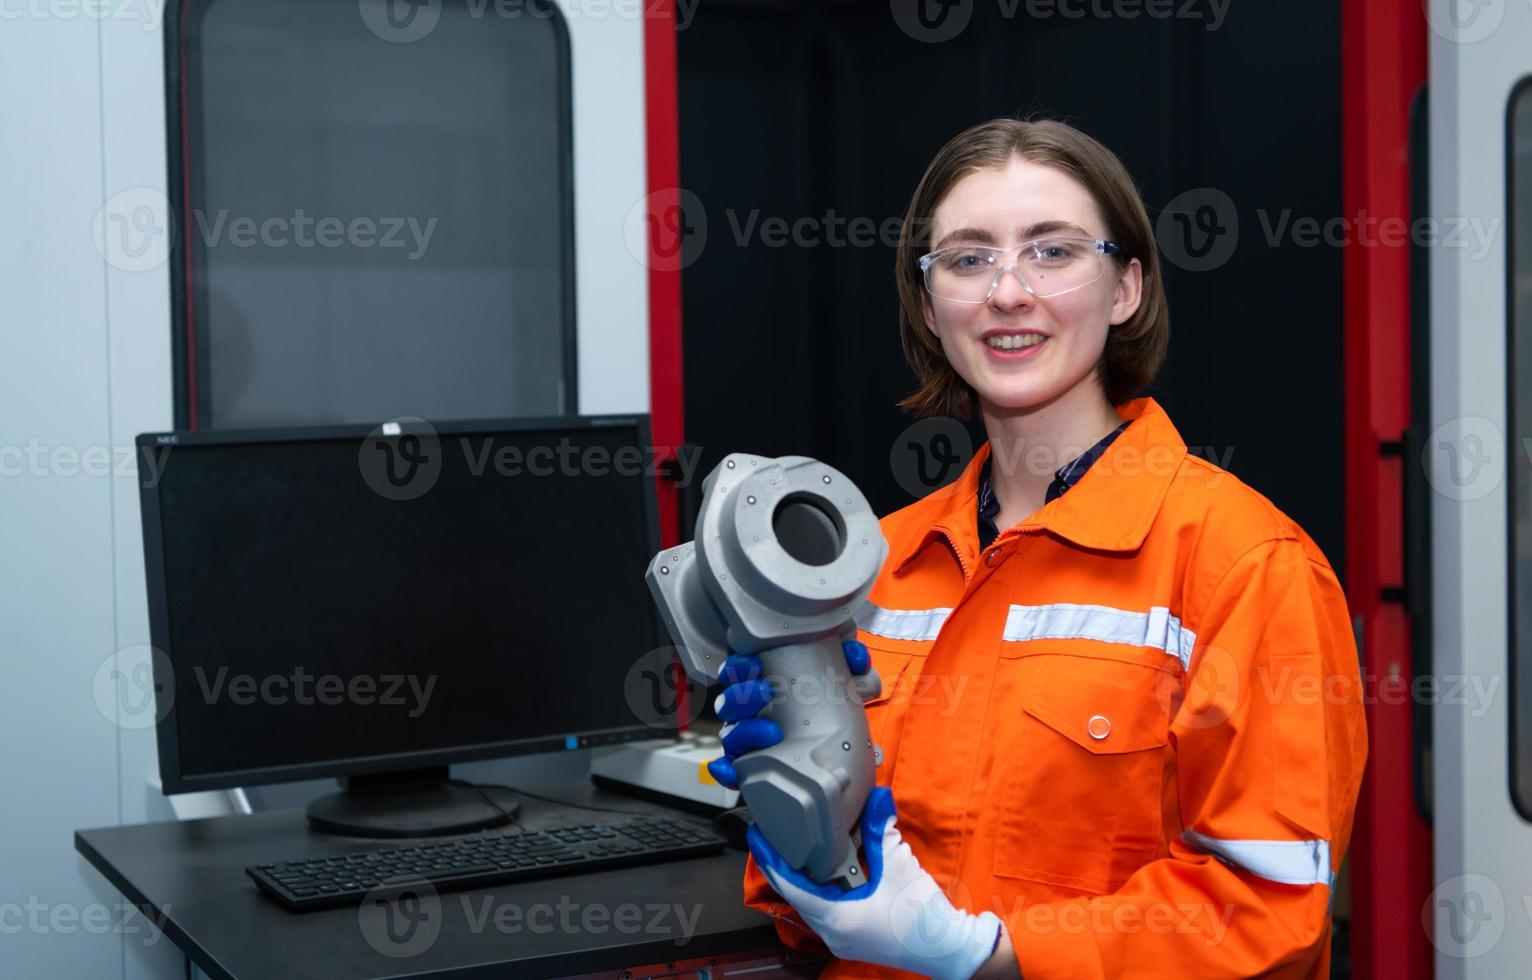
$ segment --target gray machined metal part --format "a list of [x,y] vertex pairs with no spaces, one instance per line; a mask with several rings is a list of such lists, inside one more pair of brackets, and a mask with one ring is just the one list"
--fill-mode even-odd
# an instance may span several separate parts
[[831,466],[805,457],[769,458],[731,453],[705,478],[696,540],[657,554],[645,576],[689,676],[702,684],[715,684],[730,650],[758,654],[779,695],[760,714],[777,722],[784,734],[781,744],[743,754],[736,763],[742,794],[759,828],[790,864],[818,882],[836,881],[850,888],[864,879],[857,855],[856,822],[872,786],[881,754],[870,738],[863,701],[877,695],[881,685],[875,671],[853,679],[846,665],[840,641],[854,636],[854,617],[864,603],[889,549],[869,504],[851,481]]

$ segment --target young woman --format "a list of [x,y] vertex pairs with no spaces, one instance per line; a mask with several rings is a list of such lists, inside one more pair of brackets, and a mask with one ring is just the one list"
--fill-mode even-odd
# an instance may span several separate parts
[[[824,977],[905,976],[1042,978],[1328,976],[1331,887],[1347,846],[1366,750],[1357,656],[1343,593],[1326,559],[1305,532],[1255,490],[1188,451],[1158,402],[1134,395],[1152,379],[1167,349],[1168,315],[1150,223],[1130,177],[1111,151],[1061,122],[998,119],[961,133],[939,152],[918,186],[904,221],[897,258],[902,342],[919,387],[903,404],[917,415],[981,416],[988,439],[957,482],[882,520],[891,550],[847,654],[853,670],[878,669],[884,692],[866,706],[884,761],[861,823],[869,881],[851,892],[817,886],[786,865],[758,832],[745,878],[745,902],[772,915],[788,945],[835,955]],[[730,723],[715,774],[729,782],[737,755],[781,738],[768,719],[750,717],[775,693],[753,658],[733,657],[719,713]]]

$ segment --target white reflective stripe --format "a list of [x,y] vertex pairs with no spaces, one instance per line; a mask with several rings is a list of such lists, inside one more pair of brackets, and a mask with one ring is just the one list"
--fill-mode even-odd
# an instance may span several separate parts
[[1230,840],[1218,839],[1187,829],[1181,836],[1187,844],[1268,880],[1286,884],[1306,886],[1320,884],[1332,886],[1334,876],[1330,868],[1330,843],[1321,839],[1296,841]]
[[1042,639],[1085,639],[1155,648],[1177,658],[1184,668],[1188,668],[1196,639],[1195,633],[1183,627],[1179,619],[1165,607],[1155,606],[1147,612],[1138,612],[1099,605],[1059,603],[1039,606],[1010,605],[1003,637],[1007,641],[1026,641]]
[[934,640],[951,612],[951,608],[917,609],[913,610],[881,608],[868,601],[856,616],[857,627],[873,634],[893,639],[916,641]]

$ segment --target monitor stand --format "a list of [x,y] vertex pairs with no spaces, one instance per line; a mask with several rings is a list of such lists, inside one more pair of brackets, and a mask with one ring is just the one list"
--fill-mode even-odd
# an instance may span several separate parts
[[487,786],[480,790],[451,783],[447,767],[440,767],[340,778],[342,790],[315,800],[307,807],[308,822],[317,831],[339,835],[375,838],[409,838],[467,833],[508,823],[521,806],[508,791]]

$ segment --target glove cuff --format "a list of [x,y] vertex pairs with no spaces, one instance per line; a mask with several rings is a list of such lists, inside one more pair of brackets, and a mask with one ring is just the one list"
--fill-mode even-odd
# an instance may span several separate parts
[[960,919],[949,924],[948,928],[957,930],[955,934],[937,943],[927,956],[906,946],[905,962],[898,965],[903,969],[928,975],[934,980],[969,980],[993,954],[998,942],[1002,922],[993,912],[985,911],[977,915],[963,912]]

